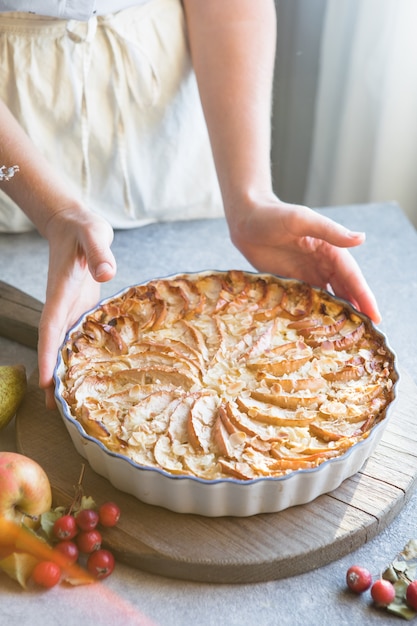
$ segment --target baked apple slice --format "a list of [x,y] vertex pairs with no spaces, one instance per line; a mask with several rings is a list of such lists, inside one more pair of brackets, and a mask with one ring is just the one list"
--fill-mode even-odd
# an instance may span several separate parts
[[185,367],[189,367],[192,372],[196,375],[200,375],[204,369],[204,361],[200,352],[185,342],[172,338],[166,338],[162,336],[154,338],[150,335],[148,340],[142,341],[136,343],[135,350],[135,354],[143,353],[144,357],[156,358],[156,355],[166,356],[171,362],[170,364],[177,362],[181,363]]
[[280,393],[270,393],[257,390],[253,390],[251,393],[251,398],[267,405],[272,405],[293,411],[301,407],[305,407],[314,409],[319,407],[324,401],[326,397],[324,394],[320,395],[300,395]]
[[[299,334],[305,337],[330,337],[340,332],[340,331],[346,323],[347,319],[346,315],[344,312],[338,319],[328,318],[324,318],[321,322],[314,321],[313,325],[300,327],[297,329]],[[294,324],[288,326],[294,328]]]
[[255,472],[249,464],[241,461],[231,460],[220,457],[218,460],[220,466],[225,475],[235,479],[244,480],[250,480],[256,478],[257,476]]
[[157,464],[161,469],[165,470],[171,474],[178,475],[182,475],[186,473],[181,459],[174,453],[172,441],[170,439],[167,435],[161,435],[157,440],[153,449],[153,453]]
[[316,412],[305,409],[299,409],[296,411],[288,410],[250,398],[239,396],[236,399],[237,406],[253,420],[277,426],[307,426],[316,416]]
[[[169,327],[180,319],[182,319],[188,310],[188,302],[186,295],[181,287],[165,280],[159,280],[150,284],[155,286],[156,296],[159,300],[164,302],[166,308],[166,312],[164,318],[163,325]],[[160,325],[154,324],[154,328],[162,326]]]
[[211,432],[217,416],[218,404],[218,398],[216,394],[206,392],[197,396],[191,408],[188,421],[188,440],[195,450],[207,453],[210,451]]
[[190,417],[191,407],[195,400],[192,394],[183,394],[180,398],[179,402],[171,413],[167,430],[167,434],[173,443],[184,444],[188,443],[188,424]]
[[281,310],[281,304],[284,294],[284,287],[278,283],[268,282],[265,286],[263,297],[257,302],[257,307],[254,311],[253,316],[256,321],[265,321],[276,318]]
[[248,360],[256,359],[272,348],[274,338],[276,331],[276,321],[272,320],[261,326],[260,331],[254,332],[251,338],[251,344],[248,348],[246,341],[244,350],[241,354],[241,358]]
[[223,288],[223,280],[219,274],[203,274],[201,277],[197,278],[195,284],[196,288],[201,294],[204,299],[204,313],[211,314],[216,309],[220,294]]
[[359,439],[362,432],[361,427],[365,422],[363,421],[359,423],[351,423],[336,419],[332,420],[318,420],[313,421],[309,426],[310,433],[325,442],[336,442],[349,439],[349,447],[356,441],[353,441],[354,438]]
[[99,354],[99,351],[105,348],[107,352],[115,355],[127,353],[127,345],[122,336],[114,326],[109,324],[104,324],[95,320],[91,319],[85,322],[85,334],[74,341],[74,349],[86,356],[86,358],[94,358],[94,354]]
[[221,417],[218,413],[212,431],[212,440],[215,447],[220,455],[226,457],[236,457],[239,453],[238,451],[242,449],[247,439],[247,435],[242,431],[237,431],[230,433],[225,426]]
[[280,304],[282,311],[282,315],[291,318],[299,318],[309,316],[311,312],[313,304],[313,291],[310,285],[306,283],[296,282],[289,282],[285,284],[284,293]]
[[135,348],[135,352],[130,353],[126,359],[132,369],[136,368],[140,369],[164,367],[173,367],[185,371],[189,371],[191,376],[197,381],[199,379],[201,372],[200,366],[186,356],[180,354],[171,349],[158,349],[157,344],[151,343],[150,345],[142,344],[138,344]]
[[145,429],[146,432],[151,432],[159,434],[166,432],[170,421],[170,416],[175,409],[179,401],[177,392],[165,390],[160,391],[156,390],[131,406],[122,419],[123,430],[127,433],[127,437],[136,430]]
[[337,370],[323,373],[323,378],[330,382],[335,383],[340,383],[344,384],[355,380],[359,380],[365,375],[364,359],[361,363],[355,364],[347,363],[341,367]]
[[248,360],[246,367],[257,372],[271,373],[275,376],[283,376],[295,372],[308,362],[313,358],[313,352],[312,348],[299,339],[298,341],[286,343],[270,350],[265,354],[265,358],[253,362]]
[[307,452],[300,454],[299,453],[293,454],[290,453],[285,455],[282,454],[282,449],[273,446],[271,449],[271,454],[277,459],[283,461],[291,461],[294,469],[301,468],[307,463],[313,466],[316,466],[326,460],[340,455],[340,450],[329,448],[324,448],[314,453]]
[[228,411],[228,406],[231,403],[223,403],[218,408],[218,416],[221,420],[228,434],[231,434],[242,431],[235,422],[231,420]]
[[120,387],[117,380],[114,376],[107,374],[101,374],[92,372],[77,380],[79,381],[71,388],[65,391],[64,397],[74,405],[74,410],[78,412],[85,402],[90,398],[94,398],[99,401],[113,394],[121,391]]
[[184,277],[179,277],[173,280],[172,284],[179,288],[182,292],[183,298],[186,304],[186,308],[184,312],[184,317],[187,319],[191,319],[196,315],[202,313],[205,301],[205,297],[197,288],[194,282],[183,276]]
[[220,416],[217,415],[212,431],[212,437],[213,443],[219,454],[226,457],[230,457],[233,453],[233,449],[229,441],[230,435],[225,426]]
[[311,334],[307,337],[305,337],[305,342],[313,348],[321,347],[323,349],[327,351],[333,350],[338,351],[347,350],[351,349],[354,345],[358,344],[366,332],[366,327],[364,321],[345,334],[338,333],[338,334],[331,336],[323,335],[319,337]]
[[244,410],[241,412],[235,402],[227,402],[225,407],[227,416],[231,424],[235,427],[237,431],[243,432],[251,438],[256,438],[262,441],[282,441],[288,438],[288,433],[278,425],[278,428],[272,424],[252,419]]
[[198,340],[201,344],[205,359],[207,364],[210,364],[214,359],[220,348],[222,341],[222,333],[219,321],[216,317],[204,314],[196,318],[193,323],[194,331],[198,336]]
[[189,369],[175,367],[155,364],[153,365],[146,365],[142,367],[135,367],[138,377],[138,384],[145,385],[157,385],[159,388],[168,385],[181,388],[186,392],[196,385],[200,385],[200,380],[193,375]]
[[[119,311],[119,316],[125,316],[136,322],[141,332],[153,327],[156,323],[160,324],[165,314],[166,308],[163,302],[156,297],[156,291],[154,287],[149,285],[140,285],[130,289],[124,294],[120,300]],[[116,315],[110,303],[105,303],[102,308],[102,312],[105,316],[107,321],[114,319]]]
[[257,378],[261,383],[266,385],[271,388],[271,391],[275,393],[284,392],[288,393],[304,391],[315,392],[323,389],[328,385],[325,379],[318,377],[296,378],[284,378],[269,376],[260,372]]
[[202,479],[209,480],[216,478],[218,475],[218,464],[216,455],[212,452],[206,454],[202,453],[196,453],[190,448],[190,453],[184,456],[183,463],[187,470],[186,474],[190,474]]

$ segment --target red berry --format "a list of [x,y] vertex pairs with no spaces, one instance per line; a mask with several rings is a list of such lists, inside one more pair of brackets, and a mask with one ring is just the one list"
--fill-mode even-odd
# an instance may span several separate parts
[[84,531],[93,530],[97,526],[99,519],[98,512],[93,509],[81,509],[75,518],[76,523],[79,528]]
[[359,594],[362,593],[370,588],[372,584],[372,575],[366,568],[356,565],[352,565],[348,570],[346,576],[346,582],[349,588],[354,592]]
[[96,529],[88,531],[81,531],[78,535],[76,539],[77,545],[79,549],[82,553],[88,554],[98,550],[101,548],[102,538],[101,533]]
[[112,572],[114,568],[115,562],[113,554],[107,550],[101,549],[94,552],[88,557],[87,562],[87,568],[90,573],[96,578],[101,579],[108,577]]
[[392,583],[389,581],[381,578],[375,581],[371,588],[371,594],[372,598],[377,605],[382,606],[388,606],[394,600],[395,596],[395,589]]
[[56,544],[55,549],[65,556],[68,564],[73,564],[77,562],[79,555],[79,550],[76,544],[73,541],[65,540]]
[[70,540],[76,536],[78,529],[74,516],[70,515],[63,515],[56,520],[53,527],[53,533],[56,538],[60,540]]
[[45,588],[51,588],[58,584],[60,580],[61,576],[61,570],[59,566],[55,563],[51,561],[40,561],[34,568],[31,575],[32,579],[36,584]]
[[406,599],[407,603],[413,610],[417,611],[417,580],[415,580],[409,584],[407,588],[406,595]]
[[112,527],[116,525],[119,520],[120,516],[120,509],[118,505],[113,502],[106,502],[99,507],[99,520],[102,526],[107,527]]

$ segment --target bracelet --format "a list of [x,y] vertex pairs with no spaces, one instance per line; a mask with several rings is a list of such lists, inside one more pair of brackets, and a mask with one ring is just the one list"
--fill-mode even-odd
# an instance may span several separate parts
[[0,181],[6,180],[4,181],[6,181],[10,180],[14,175],[15,173],[19,171],[19,166],[17,165],[7,167],[3,165],[3,166],[0,167]]

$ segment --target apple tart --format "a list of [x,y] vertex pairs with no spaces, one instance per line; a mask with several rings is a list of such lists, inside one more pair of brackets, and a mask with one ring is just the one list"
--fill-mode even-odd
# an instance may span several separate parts
[[111,453],[123,456],[139,466],[161,470],[173,476],[189,476],[208,481],[231,478],[241,481],[284,476],[302,470],[317,468],[325,461],[339,457],[368,436],[384,417],[393,397],[397,377],[393,355],[382,336],[367,318],[353,309],[348,303],[299,281],[240,271],[215,271],[157,279],[130,288],[98,305],[69,333],[61,350],[60,393],[72,419]]

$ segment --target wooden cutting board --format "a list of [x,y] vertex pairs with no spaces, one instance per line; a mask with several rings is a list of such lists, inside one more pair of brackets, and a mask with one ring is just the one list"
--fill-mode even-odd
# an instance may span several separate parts
[[[118,490],[87,466],[83,480],[84,492],[100,503],[106,500],[114,500],[121,506],[122,515],[118,526],[105,532],[105,541],[119,560],[145,571],[179,579],[204,582],[227,583],[251,583],[283,578],[309,571],[342,557],[375,536],[395,518],[409,498],[417,482],[417,387],[406,372],[402,371],[397,400],[380,444],[359,473],[348,479],[336,490],[320,497],[311,503],[271,514],[264,514],[247,518],[208,518],[174,513],[161,508],[145,504]],[[58,412],[45,410],[43,396],[37,385],[37,371],[29,381],[28,393],[16,417],[17,450],[38,461],[45,469],[50,479],[56,504],[68,504],[72,499],[84,460],[75,450]],[[7,332],[7,323],[3,320],[0,333]],[[20,294],[18,306],[23,306]]]
[[0,280],[0,335],[32,348],[36,349],[38,336],[38,326],[41,312],[43,306],[41,302],[20,290]]

